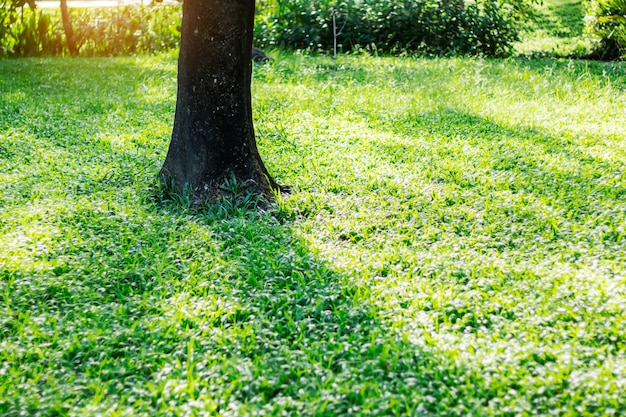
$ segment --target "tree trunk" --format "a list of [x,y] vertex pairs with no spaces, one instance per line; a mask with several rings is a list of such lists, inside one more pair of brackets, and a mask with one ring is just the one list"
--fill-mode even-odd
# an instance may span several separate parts
[[60,5],[63,25],[69,51],[71,56],[78,56],[78,49],[74,38],[73,29],[71,23],[70,16],[67,4],[67,0],[60,0]]
[[251,58],[255,4],[254,0],[184,0],[180,51],[178,65],[178,87],[175,117],[169,150],[161,172],[161,182],[179,192],[188,187],[197,199],[213,199],[224,193],[220,187],[225,181],[234,177],[246,190],[262,194],[270,200],[279,187],[268,173],[258,152],[253,127],[250,84],[252,72]]

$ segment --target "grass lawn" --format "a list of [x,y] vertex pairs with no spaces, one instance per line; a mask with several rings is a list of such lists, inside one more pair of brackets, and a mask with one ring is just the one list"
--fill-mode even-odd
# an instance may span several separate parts
[[516,53],[521,55],[534,56],[568,57],[573,56],[583,57],[588,55],[593,50],[591,40],[583,34],[584,30],[584,18],[585,12],[583,0],[543,0],[538,4],[533,6],[530,21],[526,23],[521,31],[520,41],[515,46]]
[[341,57],[337,74],[328,58],[274,53],[270,64],[255,68],[253,97],[259,147],[271,173],[294,190],[268,211],[251,210],[252,200],[229,198],[217,206],[191,210],[186,201],[161,200],[155,177],[165,156],[174,113],[176,56],[105,59],[29,59],[0,61],[0,416],[388,415],[495,416],[539,415],[588,416],[626,415],[626,64],[511,59],[507,60]]

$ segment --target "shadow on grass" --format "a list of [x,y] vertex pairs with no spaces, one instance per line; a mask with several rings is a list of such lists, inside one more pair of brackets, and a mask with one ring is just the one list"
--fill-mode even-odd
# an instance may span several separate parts
[[486,190],[508,190],[513,194],[521,193],[531,196],[555,208],[570,219],[588,214],[598,208],[598,203],[619,211],[626,193],[626,186],[623,181],[624,165],[604,152],[590,152],[601,138],[579,137],[566,133],[561,136],[554,136],[539,129],[520,127],[507,127],[473,114],[465,113],[451,108],[445,111],[407,116],[403,122],[395,122],[391,129],[396,134],[415,137],[432,137],[435,143],[429,153],[410,144],[381,142],[377,145],[392,164],[411,164],[415,161],[423,161],[423,169],[430,180],[436,183],[450,183],[461,188],[482,188]]
[[[564,27],[567,31],[567,34],[571,36],[577,36],[583,33],[584,25],[584,8],[582,2],[577,0],[570,0],[568,1],[552,2],[549,7],[552,16],[558,20],[558,28]],[[537,23],[549,24],[549,22],[541,21]]]
[[[0,121],[2,131],[25,125],[28,146],[15,138],[2,152],[27,174],[7,188],[6,197],[19,189],[19,196],[6,201],[28,224],[16,219],[4,233],[14,245],[0,261],[0,293],[4,294],[4,313],[0,319],[0,414],[9,416],[27,414],[56,415],[123,412],[129,406],[134,413],[161,414],[190,412],[241,413],[343,415],[368,410],[380,414],[404,414],[419,406],[436,410],[438,403],[424,400],[418,386],[435,396],[445,396],[448,389],[438,377],[430,376],[419,368],[432,370],[433,359],[398,340],[379,320],[363,289],[311,255],[304,242],[293,235],[290,225],[278,221],[274,215],[242,211],[237,214],[191,213],[173,205],[159,207],[136,200],[145,173],[121,182],[129,173],[114,169],[123,159],[114,147],[92,138],[106,122],[111,130],[124,125],[124,102],[136,102],[135,92],[124,90],[126,84],[172,76],[170,71],[137,70],[137,65],[105,60],[85,60],[84,72],[75,73],[75,61],[57,60],[51,69],[44,60],[24,60],[9,67],[16,74],[29,74],[0,86],[13,100],[2,105],[9,110]],[[163,112],[162,102],[145,100],[133,113]],[[105,182],[97,169],[106,164],[114,171]],[[45,106],[37,106],[37,91],[46,96]],[[32,178],[37,178],[45,190],[35,190]],[[103,84],[111,87],[107,92],[92,91]],[[84,150],[88,140],[95,145],[88,154]],[[104,73],[110,78],[105,82],[99,79]],[[90,118],[101,123],[84,124]]]
[[[28,132],[60,143],[71,144],[81,139],[88,139],[105,128],[122,130],[131,122],[135,129],[162,119],[164,114],[174,115],[176,76],[175,61],[159,58],[139,58],[98,58],[86,59],[52,58],[47,59],[31,58],[0,61],[0,110],[0,134],[14,127],[29,127]],[[76,125],[80,126],[80,137],[76,137]]]
[[0,412],[4,415],[39,413],[43,415],[87,414],[131,408],[134,413],[176,414],[180,411],[247,414],[338,415],[363,414],[400,415],[441,410],[485,400],[498,394],[486,392],[465,400],[453,394],[461,378],[481,378],[409,344],[382,323],[362,283],[353,282],[311,254],[305,242],[293,234],[289,221],[279,221],[280,213],[241,212],[238,216],[192,213],[174,206],[121,206],[105,208],[85,205],[49,219],[58,231],[41,252],[11,263],[3,262],[0,282],[7,312],[0,322],[1,341],[5,347],[0,355]]
[[164,160],[174,114],[176,69],[174,60],[150,57],[136,58],[109,58],[75,59],[65,58],[0,60],[0,164],[0,172],[16,174],[5,177],[0,187],[4,189],[4,203],[20,205],[59,194],[82,196],[101,192],[111,187],[128,186],[138,177],[144,178]]

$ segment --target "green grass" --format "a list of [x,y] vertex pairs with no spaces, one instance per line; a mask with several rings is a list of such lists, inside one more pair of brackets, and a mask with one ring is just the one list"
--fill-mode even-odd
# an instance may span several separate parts
[[626,127],[624,123],[626,65],[557,61],[341,57],[337,74],[328,58],[273,53],[273,62],[254,69],[254,106],[259,147],[272,174],[294,190],[268,211],[249,210],[250,201],[225,200],[222,205],[193,210],[182,201],[162,200],[155,179],[166,152],[175,104],[176,57],[97,59],[0,60],[0,415],[83,416],[230,415],[536,415],[591,416],[626,414]]
[[520,41],[515,46],[516,54],[520,55],[538,57],[566,57],[579,58],[587,56],[592,52],[593,46],[591,40],[583,34],[584,26],[584,12],[583,0],[543,0],[540,4],[533,7],[529,16],[529,21],[524,23],[524,27],[521,31]]

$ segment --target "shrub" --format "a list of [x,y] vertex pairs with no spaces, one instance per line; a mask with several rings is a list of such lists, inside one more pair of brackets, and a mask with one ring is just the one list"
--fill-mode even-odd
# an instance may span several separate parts
[[181,12],[179,6],[162,5],[146,6],[128,6],[112,8],[92,8],[82,9],[72,15],[75,36],[81,55],[92,56],[108,56],[134,54],[140,52],[154,52],[172,49],[179,45]]
[[585,3],[587,14],[585,18],[586,25],[584,30],[596,40],[597,45],[595,54],[597,58],[611,60],[621,58],[626,58],[626,0],[586,0]]
[[329,50],[333,43],[332,14],[342,29],[340,40],[343,51],[364,48],[375,49],[383,53],[418,52],[433,54],[465,54],[499,56],[508,54],[517,35],[511,16],[515,9],[506,2],[480,1],[465,4],[463,0],[363,0],[325,1],[313,2],[306,0],[277,0],[273,2],[265,0],[260,5],[255,27],[257,43],[262,47],[278,47],[288,49],[310,49]]
[[[169,5],[155,4],[151,6],[124,6],[112,8],[98,8],[70,9],[72,24],[76,42],[82,56],[101,56],[124,55],[145,52],[154,52],[172,49],[178,46],[180,35],[181,5]],[[0,0],[0,19],[3,23],[0,27],[0,38],[1,56],[50,56],[68,54],[60,13],[58,10],[43,10],[18,7],[14,6],[12,0]]]
[[17,56],[33,56],[42,55],[44,51],[50,51],[52,55],[58,53],[63,49],[61,33],[55,30],[53,21],[50,17],[38,10],[17,6],[17,2],[10,0],[6,1],[0,1],[0,57]]

